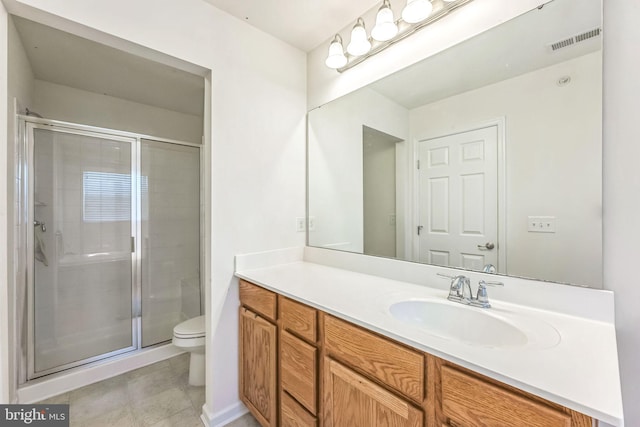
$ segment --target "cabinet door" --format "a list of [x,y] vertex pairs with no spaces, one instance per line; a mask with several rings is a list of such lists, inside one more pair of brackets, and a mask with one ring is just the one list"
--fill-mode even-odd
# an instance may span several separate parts
[[277,426],[277,382],[276,365],[277,361],[276,344],[277,331],[276,326],[268,322],[251,311],[241,308],[240,315],[240,398],[250,410],[263,427]]
[[407,401],[398,397],[348,368],[329,358],[324,359],[324,427],[369,427],[373,426],[408,427],[418,427],[423,425],[423,415],[421,411],[415,408]]

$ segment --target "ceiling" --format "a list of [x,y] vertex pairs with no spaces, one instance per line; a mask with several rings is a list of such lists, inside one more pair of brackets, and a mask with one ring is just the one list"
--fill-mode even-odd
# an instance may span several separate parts
[[204,105],[204,81],[202,77],[95,42],[20,17],[12,16],[36,79],[166,109],[186,114],[202,116]]
[[343,28],[354,23],[356,17],[360,16],[373,7],[383,2],[380,0],[204,0],[214,6],[306,52],[311,51]]
[[[373,84],[372,88],[407,108],[412,108],[579,56],[601,48],[601,37],[552,53],[547,44],[601,26],[601,0],[556,0],[448,50]],[[14,20],[36,79],[76,88],[193,115],[203,115],[204,82],[202,77],[112,48],[56,29],[14,16]],[[353,21],[353,16],[358,16],[380,2],[368,0],[205,0],[304,50],[310,50]]]

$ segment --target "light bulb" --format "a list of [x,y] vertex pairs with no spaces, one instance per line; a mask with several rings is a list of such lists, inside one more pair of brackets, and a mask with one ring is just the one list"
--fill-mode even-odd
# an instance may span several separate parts
[[328,55],[325,62],[326,66],[333,69],[337,69],[342,67],[347,64],[347,59],[344,54],[342,42],[340,35],[336,34],[330,45]]
[[422,21],[426,19],[431,13],[433,9],[433,6],[429,0],[408,0],[406,5],[402,12],[402,18],[405,22],[410,23],[417,23]]
[[398,28],[394,21],[393,12],[390,7],[390,4],[388,0],[384,0],[383,4],[378,11],[376,18],[376,24],[371,33],[372,38],[378,41],[387,41],[393,38],[398,32]]
[[358,19],[351,33],[351,39],[349,44],[347,47],[347,52],[354,56],[360,56],[366,54],[371,48],[371,43],[369,42],[365,27],[364,26],[364,22],[362,18],[358,18]]

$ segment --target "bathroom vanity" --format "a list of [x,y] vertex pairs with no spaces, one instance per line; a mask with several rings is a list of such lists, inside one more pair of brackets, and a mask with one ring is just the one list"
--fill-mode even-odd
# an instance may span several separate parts
[[[352,255],[356,271],[393,261],[357,255],[338,254],[311,248],[276,253],[236,257],[236,274],[240,279],[240,398],[263,426],[361,426],[383,425],[406,426],[478,426],[483,425],[536,426],[591,426],[594,421],[623,426],[614,323],[605,321],[608,292],[560,286],[560,294],[574,291],[600,313],[595,318],[510,303],[508,293],[494,292],[493,307],[485,310],[446,301],[449,282],[436,278],[434,266],[412,265],[434,277],[426,279],[427,286],[409,282],[417,271],[404,272],[406,282],[336,267]],[[438,316],[457,327],[450,330],[418,316],[401,317],[398,310],[406,313],[414,302],[435,304],[426,308],[441,310]],[[521,341],[503,330],[499,320],[521,332],[525,338]],[[507,286],[527,292],[518,279],[504,278]],[[496,337],[481,330],[495,328]],[[485,324],[485,315],[494,319]]]

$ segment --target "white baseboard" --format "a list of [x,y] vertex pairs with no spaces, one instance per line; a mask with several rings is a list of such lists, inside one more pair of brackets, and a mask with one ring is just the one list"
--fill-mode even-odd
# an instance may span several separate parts
[[210,411],[207,405],[203,405],[203,411],[201,415],[201,419],[206,427],[223,427],[246,414],[248,410],[244,404],[238,401],[237,403],[213,414]]

